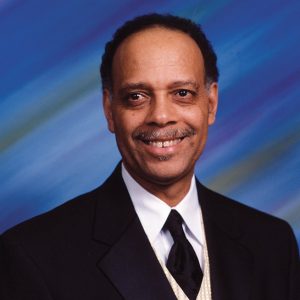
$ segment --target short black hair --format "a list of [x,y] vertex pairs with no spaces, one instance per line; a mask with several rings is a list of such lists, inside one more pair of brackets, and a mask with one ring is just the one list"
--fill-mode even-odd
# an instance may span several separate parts
[[190,36],[197,44],[200,49],[204,59],[205,73],[205,79],[206,83],[216,82],[218,81],[219,73],[217,66],[217,57],[210,42],[206,37],[200,26],[189,19],[184,18],[168,14],[161,14],[153,13],[140,16],[128,21],[116,30],[111,41],[106,44],[104,53],[102,57],[102,61],[100,69],[102,84],[102,88],[112,88],[113,79],[112,76],[112,65],[114,56],[119,46],[128,36],[152,27],[160,27],[183,32]]

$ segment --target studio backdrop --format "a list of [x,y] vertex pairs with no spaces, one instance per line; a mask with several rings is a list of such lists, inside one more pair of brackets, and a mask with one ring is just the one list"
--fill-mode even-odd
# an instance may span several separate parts
[[196,175],[207,186],[236,200],[287,220],[292,225],[299,243],[300,237],[300,61],[299,53],[300,45],[300,1],[258,0],[197,0],[154,0],[150,1],[130,0],[117,1],[83,0],[62,1],[54,0],[1,0],[0,5],[0,227],[0,232],[24,220],[48,210],[101,184],[120,159],[113,135],[108,132],[103,115],[99,66],[105,42],[110,39],[114,30],[126,20],[137,15],[151,12],[170,13],[190,18],[201,25],[217,51],[220,74],[220,102],[216,123],[209,129],[209,137],[205,152],[197,164]]

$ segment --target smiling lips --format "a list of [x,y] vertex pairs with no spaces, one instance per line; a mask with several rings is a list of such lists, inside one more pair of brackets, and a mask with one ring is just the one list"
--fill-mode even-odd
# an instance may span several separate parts
[[139,140],[145,144],[153,147],[152,149],[156,148],[157,150],[160,149],[169,148],[168,152],[175,146],[182,142],[182,140],[188,137],[192,136],[196,134],[195,130],[193,128],[175,129],[155,130],[151,129],[146,129],[142,130],[140,128],[133,133],[133,138]]
[[178,138],[173,140],[159,141],[143,141],[145,144],[150,145],[154,147],[161,148],[165,148],[174,146],[181,142],[184,139],[182,138]]

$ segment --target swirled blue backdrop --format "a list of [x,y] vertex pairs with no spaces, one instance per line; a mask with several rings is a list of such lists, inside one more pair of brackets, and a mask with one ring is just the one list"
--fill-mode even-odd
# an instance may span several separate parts
[[131,17],[148,12],[168,12],[190,18],[201,24],[212,42],[218,55],[221,75],[220,82],[220,106],[216,124],[210,128],[209,139],[204,155],[197,164],[197,175],[205,184],[218,191],[249,205],[287,220],[292,226],[300,242],[300,95],[299,32],[300,1],[258,1],[218,0],[214,1],[166,0],[139,1],[135,0],[116,1],[76,0],[69,1],[11,0],[1,0],[0,5],[0,95],[0,232],[23,220],[48,210],[75,196],[98,186],[110,173],[120,158],[112,135],[107,131],[101,104],[101,92],[98,68],[105,41],[109,40],[115,28]]

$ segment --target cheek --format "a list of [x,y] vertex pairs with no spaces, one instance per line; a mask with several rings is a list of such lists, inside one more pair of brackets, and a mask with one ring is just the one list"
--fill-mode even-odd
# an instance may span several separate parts
[[208,114],[202,109],[198,107],[196,109],[194,106],[194,108],[190,110],[185,113],[185,122],[195,129],[197,131],[195,132],[202,131],[203,128],[207,127],[208,123]]
[[208,113],[204,111],[198,107],[199,108],[194,108],[190,113],[186,115],[186,123],[195,130],[196,134],[195,139],[191,139],[191,149],[196,149],[194,150],[199,151],[198,147],[202,148],[203,143],[205,143],[207,138],[208,122]]
[[122,111],[115,114],[114,115],[115,132],[118,136],[118,138],[124,140],[130,138],[135,129],[139,126],[140,122],[140,120],[139,116],[135,112],[127,111]]

